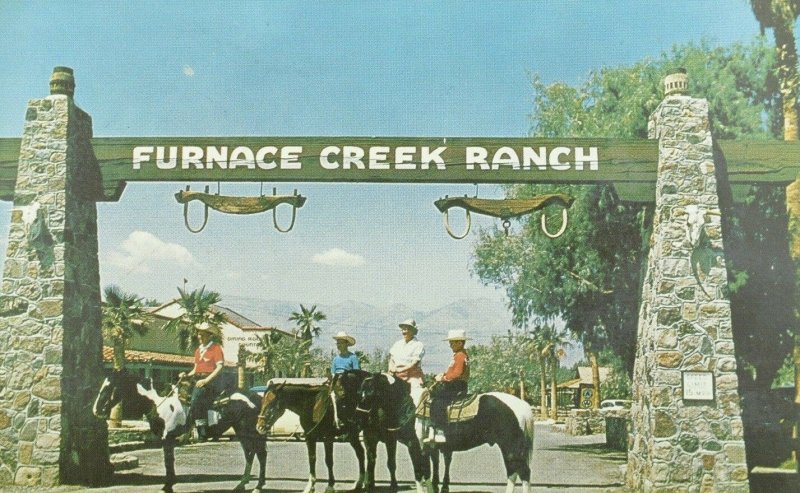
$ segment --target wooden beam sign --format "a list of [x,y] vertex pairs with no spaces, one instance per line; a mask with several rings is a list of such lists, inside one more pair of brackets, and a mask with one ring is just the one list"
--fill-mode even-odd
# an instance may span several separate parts
[[[613,183],[622,199],[645,202],[653,201],[658,149],[658,143],[652,140],[491,138],[245,137],[124,137],[92,139],[93,147],[100,166],[107,200],[117,200],[127,182],[209,182],[213,181],[433,183]],[[720,147],[727,163],[730,180],[735,187],[757,183],[789,183],[795,179],[800,169],[800,144],[775,141],[721,141]],[[0,198],[10,200],[13,196],[20,139],[0,139]]]

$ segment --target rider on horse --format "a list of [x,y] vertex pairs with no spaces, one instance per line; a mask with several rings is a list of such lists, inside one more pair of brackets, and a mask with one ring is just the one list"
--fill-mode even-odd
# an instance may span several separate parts
[[[396,377],[408,382],[412,388],[412,396],[415,396],[415,389],[418,389],[420,394],[423,383],[423,373],[421,367],[421,362],[425,352],[423,344],[416,337],[418,330],[416,322],[412,319],[408,319],[399,324],[403,338],[397,341],[390,349],[390,356],[388,368],[389,373]],[[416,404],[419,398],[414,398]]]
[[447,424],[447,406],[457,398],[463,396],[467,393],[469,374],[469,360],[468,355],[464,348],[467,338],[464,330],[449,330],[447,340],[453,353],[452,360],[446,371],[435,376],[436,383],[431,393],[431,419],[432,425],[429,437],[425,439],[425,443],[445,443],[445,437],[442,431]]
[[199,441],[205,441],[207,434],[207,414],[215,398],[224,390],[218,377],[224,368],[224,355],[222,347],[218,342],[222,336],[220,327],[203,322],[195,326],[200,343],[194,354],[194,368],[188,373],[183,372],[179,374],[180,380],[191,376],[195,382],[192,393],[188,415],[189,425],[193,420],[196,425]]

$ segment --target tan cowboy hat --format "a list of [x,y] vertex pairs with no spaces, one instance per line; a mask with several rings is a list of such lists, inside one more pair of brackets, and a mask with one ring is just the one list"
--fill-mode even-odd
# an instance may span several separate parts
[[333,339],[337,340],[342,340],[346,342],[348,346],[351,346],[356,344],[356,342],[355,338],[349,335],[345,332],[343,331],[339,331],[334,337],[333,335]]
[[466,335],[465,330],[461,329],[454,330],[449,330],[447,338],[444,340],[451,341],[465,341],[469,339]]
[[415,335],[418,331],[418,327],[414,319],[408,319],[401,322],[399,323],[399,327],[402,328],[407,327],[411,329],[414,333]]
[[211,325],[207,322],[203,322],[195,325],[195,329],[199,332],[204,331],[209,333],[213,336],[219,337],[220,339],[222,335],[221,330],[217,325]]

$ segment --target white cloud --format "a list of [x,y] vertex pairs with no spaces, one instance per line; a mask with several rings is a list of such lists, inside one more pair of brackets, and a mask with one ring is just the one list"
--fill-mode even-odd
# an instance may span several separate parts
[[110,252],[107,259],[110,264],[123,268],[129,272],[148,273],[154,268],[153,263],[169,262],[182,267],[188,266],[194,263],[193,255],[184,247],[178,244],[165,242],[151,233],[143,231],[133,231],[122,243],[119,250]]
[[312,256],[312,262],[318,264],[332,266],[359,266],[364,264],[365,260],[362,256],[350,253],[338,248],[334,248],[324,252],[316,254]]
[[194,69],[190,66],[188,65],[184,65],[182,70],[183,74],[189,77],[194,77],[195,73]]

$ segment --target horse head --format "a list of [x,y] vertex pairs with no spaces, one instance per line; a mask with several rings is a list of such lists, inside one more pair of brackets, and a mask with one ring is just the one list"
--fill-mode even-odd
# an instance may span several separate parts
[[125,398],[129,393],[133,391],[133,380],[130,374],[124,369],[115,369],[109,376],[105,378],[99,390],[93,406],[93,414],[100,419],[108,419],[111,409]]
[[286,385],[285,381],[277,383],[270,379],[267,385],[262,401],[257,421],[257,430],[260,435],[265,435],[268,431],[285,411],[285,403],[283,402],[281,389]]

